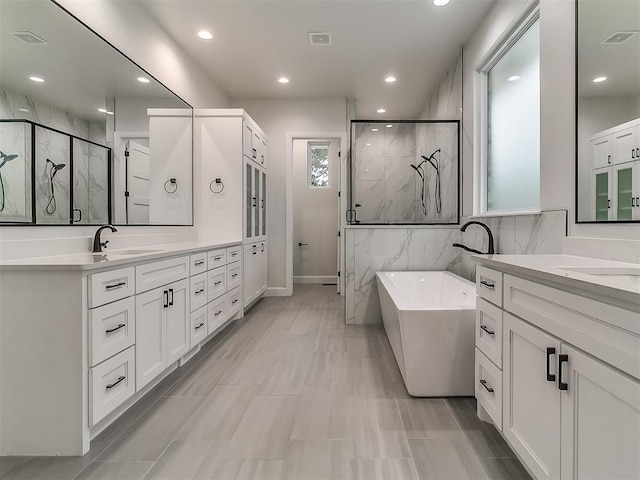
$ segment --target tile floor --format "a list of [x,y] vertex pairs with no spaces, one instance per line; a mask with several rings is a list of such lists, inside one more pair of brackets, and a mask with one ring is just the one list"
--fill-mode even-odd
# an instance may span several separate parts
[[0,457],[0,477],[11,479],[73,480],[88,479],[128,480],[143,479],[287,479],[394,479],[526,479],[530,478],[495,428],[476,419],[474,398],[419,399],[408,396],[384,331],[380,326],[345,326],[342,302],[334,287],[298,285],[292,298],[263,298],[243,320],[234,323],[185,366],[175,371],[91,443],[91,452],[83,457]]

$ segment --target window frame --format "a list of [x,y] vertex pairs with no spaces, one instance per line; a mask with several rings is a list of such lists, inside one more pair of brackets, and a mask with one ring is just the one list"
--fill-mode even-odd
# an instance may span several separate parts
[[[312,189],[331,189],[331,168],[330,153],[331,141],[307,141],[307,188]],[[317,186],[312,185],[312,169],[311,152],[313,147],[317,147],[320,146],[326,146],[327,152],[327,185]]]
[[[488,75],[491,70],[531,27],[536,22],[540,20],[540,11],[539,0],[530,2],[522,13],[511,25],[495,43],[488,53],[483,57],[475,71],[476,83],[474,95],[475,99],[475,120],[478,126],[474,136],[479,148],[474,157],[474,194],[473,217],[490,217],[523,214],[537,214],[541,212],[540,197],[537,206],[528,208],[519,207],[497,210],[487,210],[488,188],[487,169],[488,163],[488,146],[489,100]],[[537,161],[540,163],[540,156]]]

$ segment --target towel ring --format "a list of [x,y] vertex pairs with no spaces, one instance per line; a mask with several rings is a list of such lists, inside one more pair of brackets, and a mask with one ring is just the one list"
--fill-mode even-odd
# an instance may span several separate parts
[[[164,187],[165,192],[172,194],[178,191],[178,186],[176,178],[171,178],[165,182]],[[172,185],[174,186],[172,190],[170,188],[172,187],[168,187],[168,185]]]
[[[211,182],[209,187],[212,192],[212,193],[217,194],[221,193],[224,189],[224,184],[221,179],[222,178],[217,178]],[[215,187],[216,185],[220,187]]]

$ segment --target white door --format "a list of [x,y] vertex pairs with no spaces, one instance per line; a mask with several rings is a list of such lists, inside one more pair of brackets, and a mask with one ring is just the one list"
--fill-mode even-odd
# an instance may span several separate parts
[[143,387],[164,370],[167,364],[165,349],[165,339],[166,335],[164,317],[168,299],[165,287],[161,287],[136,296],[136,343],[135,347],[136,391],[140,391]]
[[558,479],[560,474],[560,393],[556,385],[556,360],[560,350],[560,342],[549,335],[505,312],[504,317],[503,346],[503,433],[515,450],[529,467],[537,479]]
[[340,186],[340,164],[339,157],[340,139],[315,140],[297,139],[293,142],[293,275],[294,283],[326,283],[337,284],[338,252],[336,248],[336,235],[340,228],[339,218],[336,214],[340,207],[338,193]]
[[129,139],[127,146],[126,168],[127,172],[125,189],[126,203],[127,224],[149,224],[150,169],[150,165],[149,148]]
[[562,479],[640,479],[640,386],[639,382],[568,346],[562,345],[562,353],[567,355],[567,362],[563,366],[563,382],[567,382],[567,390],[561,393],[562,440],[561,449]]
[[167,359],[167,366],[178,359],[190,349],[190,333],[189,322],[190,318],[189,295],[189,283],[188,278],[171,284],[166,287],[168,291],[168,307],[165,312],[166,318],[166,337]]

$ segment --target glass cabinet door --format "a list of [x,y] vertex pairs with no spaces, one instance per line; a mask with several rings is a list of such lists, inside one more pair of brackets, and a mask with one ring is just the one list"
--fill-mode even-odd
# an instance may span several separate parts
[[609,190],[610,179],[609,168],[602,169],[604,170],[594,172],[595,176],[595,215],[596,221],[605,221],[609,219],[610,200],[609,199]]
[[245,166],[246,171],[245,174],[245,234],[246,238],[251,238],[253,235],[252,221],[253,205],[253,197],[254,199],[252,183],[253,178],[251,165],[247,162]]
[[260,225],[259,227],[260,219],[260,213],[259,198],[261,198],[260,193],[260,171],[255,167],[253,168],[254,176],[254,194],[253,198],[254,214],[254,231],[256,237],[260,236]]
[[632,207],[633,189],[633,169],[631,165],[629,165],[623,168],[616,168],[614,182],[615,180],[616,209],[615,213],[616,215],[615,220],[631,220],[633,215]]
[[266,193],[267,189],[266,188],[267,176],[266,172],[263,172],[262,175],[261,198],[262,217],[261,221],[262,235],[266,236],[267,232],[266,231]]

